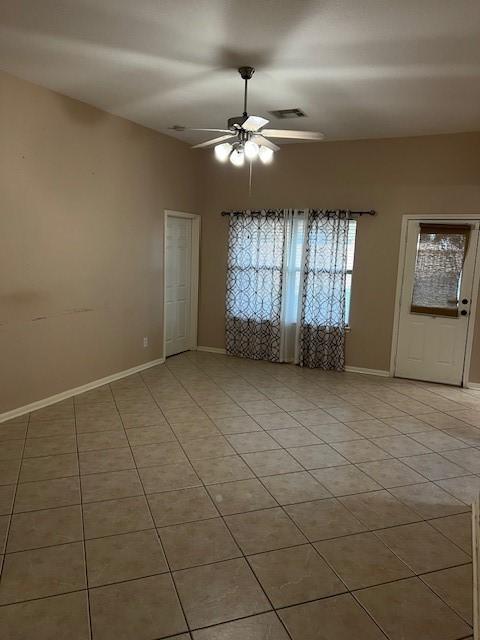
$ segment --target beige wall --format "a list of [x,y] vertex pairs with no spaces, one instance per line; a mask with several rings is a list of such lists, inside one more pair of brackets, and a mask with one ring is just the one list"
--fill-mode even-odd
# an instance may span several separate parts
[[[203,213],[202,228],[199,345],[224,347],[224,307],[227,222],[219,216],[221,209],[271,207],[325,207],[376,208],[378,216],[359,220],[351,316],[352,330],[347,343],[347,364],[385,370],[389,363],[401,215],[405,213],[480,213],[480,134],[283,146],[270,167],[254,166],[253,197],[248,197],[248,172],[214,162],[211,152],[192,152],[187,145],[48,90],[0,73],[0,413],[162,356],[163,250],[163,212],[165,208]],[[473,355],[471,380],[480,381],[480,316]],[[143,336],[149,337],[149,348],[143,349]]]
[[[163,250],[163,210],[167,208],[195,212],[197,201],[195,155],[185,144],[63,96],[4,74],[0,76],[0,413],[162,356]],[[143,349],[143,336],[149,337],[149,348]]]
[[[219,215],[221,210],[269,207],[315,207],[365,209],[375,209],[379,214],[374,217],[363,217],[359,220],[353,282],[350,324],[352,328],[347,340],[347,365],[385,370],[389,369],[401,220],[404,213],[480,213],[480,133],[468,134],[381,140],[285,145],[276,155],[273,164],[267,167],[255,165],[253,177],[253,195],[248,196],[248,169],[239,169],[217,163],[210,152],[204,152],[203,177],[201,287],[199,321],[199,345],[224,347],[224,308],[227,220]],[[480,381],[480,316],[472,360],[471,380]]]

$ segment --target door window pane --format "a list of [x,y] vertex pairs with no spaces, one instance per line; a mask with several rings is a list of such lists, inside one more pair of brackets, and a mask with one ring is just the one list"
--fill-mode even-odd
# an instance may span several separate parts
[[470,227],[466,225],[421,224],[418,238],[411,312],[450,316],[457,316],[462,273],[465,256],[468,246]]

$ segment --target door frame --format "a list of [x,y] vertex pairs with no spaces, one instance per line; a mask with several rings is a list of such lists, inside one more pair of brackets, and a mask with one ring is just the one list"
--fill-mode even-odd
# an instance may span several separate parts
[[174,217],[188,219],[192,221],[192,244],[191,269],[190,312],[190,333],[192,337],[191,350],[197,350],[198,341],[198,302],[199,280],[200,237],[201,216],[193,213],[164,209],[163,239],[163,356],[166,360],[166,307],[165,302],[166,280],[166,266],[167,250],[166,243],[167,225],[168,219]]
[[[404,214],[402,218],[399,257],[398,262],[394,316],[389,373],[391,377],[395,376],[399,331],[400,307],[404,276],[406,257],[408,223],[412,221],[437,220],[463,221],[470,221],[480,223],[480,214]],[[474,258],[474,267],[471,302],[467,333],[464,362],[461,387],[469,387],[469,374],[478,300],[478,295],[480,280],[480,229],[479,232],[479,239],[476,246],[476,252]]]

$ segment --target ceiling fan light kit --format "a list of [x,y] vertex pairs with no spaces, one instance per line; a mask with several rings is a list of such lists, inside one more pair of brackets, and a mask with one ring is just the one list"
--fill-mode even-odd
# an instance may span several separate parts
[[214,153],[217,160],[221,162],[226,162],[228,159],[233,148],[230,143],[223,143],[215,146],[214,149]]
[[262,146],[259,150],[259,157],[261,161],[265,164],[269,164],[272,162],[274,155],[274,151],[268,147],[264,146]]
[[[294,139],[308,141],[323,141],[324,135],[318,132],[269,129],[264,129],[269,121],[262,117],[248,114],[247,107],[247,99],[248,83],[256,70],[250,66],[244,66],[237,69],[245,83],[244,92],[244,107],[242,115],[229,118],[227,122],[227,129],[189,129],[193,131],[205,131],[222,133],[223,135],[193,146],[192,148],[204,148],[214,146],[214,154],[217,160],[224,163],[229,160],[232,165],[239,167],[243,166],[246,160],[250,163],[258,158],[264,165],[272,162],[275,152],[279,150],[278,146],[268,139],[275,138]],[[189,128],[176,125],[173,129],[179,131],[183,131]]]
[[243,166],[245,161],[245,157],[243,148],[238,144],[231,152],[229,157],[231,163],[235,166],[239,167]]

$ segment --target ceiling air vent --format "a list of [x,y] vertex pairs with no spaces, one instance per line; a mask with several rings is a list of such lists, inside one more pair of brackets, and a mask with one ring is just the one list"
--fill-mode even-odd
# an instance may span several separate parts
[[289,109],[286,109],[270,111],[269,113],[279,119],[288,119],[306,117],[306,115],[301,109],[297,108],[293,108]]

